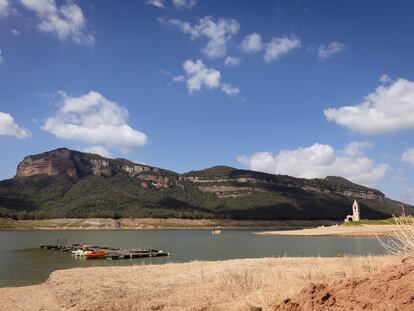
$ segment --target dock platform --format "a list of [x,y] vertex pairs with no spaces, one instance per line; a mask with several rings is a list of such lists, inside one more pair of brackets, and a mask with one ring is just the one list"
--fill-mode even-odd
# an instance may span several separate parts
[[74,252],[78,251],[78,256],[82,256],[82,250],[85,254],[88,252],[105,252],[106,254],[102,256],[92,257],[87,256],[84,258],[92,259],[90,258],[115,260],[122,259],[142,258],[155,257],[169,256],[169,253],[162,250],[152,249],[123,249],[115,248],[104,246],[80,244],[62,245],[52,245],[54,244],[41,245],[40,248],[47,250],[54,250],[64,252]]

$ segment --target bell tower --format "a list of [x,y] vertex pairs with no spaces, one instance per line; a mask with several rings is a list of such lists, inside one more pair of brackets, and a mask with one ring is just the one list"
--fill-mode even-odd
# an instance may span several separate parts
[[355,199],[353,205],[353,221],[360,221],[360,208],[358,203]]

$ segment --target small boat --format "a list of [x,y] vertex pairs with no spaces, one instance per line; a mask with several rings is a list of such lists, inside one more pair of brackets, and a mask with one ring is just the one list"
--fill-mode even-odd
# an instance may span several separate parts
[[215,229],[213,230],[212,231],[212,235],[220,235],[221,234],[221,230],[219,229]]
[[82,256],[84,255],[84,251],[80,249],[79,250],[75,250],[71,252],[73,254],[71,255],[78,256]]
[[104,258],[106,258],[104,257],[112,252],[104,251],[92,251],[90,252],[85,254],[85,256],[87,259]]

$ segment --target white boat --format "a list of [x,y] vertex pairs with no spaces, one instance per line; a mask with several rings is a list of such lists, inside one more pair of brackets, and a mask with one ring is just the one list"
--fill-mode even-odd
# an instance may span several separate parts
[[83,250],[74,250],[76,251],[72,251],[72,255],[77,256],[81,256],[85,253],[84,252]]
[[212,229],[212,234],[215,235],[220,235],[221,234],[221,230],[219,229],[214,229],[213,231]]

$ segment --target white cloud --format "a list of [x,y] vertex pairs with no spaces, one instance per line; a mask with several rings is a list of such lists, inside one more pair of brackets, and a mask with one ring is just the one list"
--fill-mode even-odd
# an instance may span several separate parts
[[229,96],[234,96],[239,94],[240,92],[239,88],[221,82],[221,72],[213,68],[209,68],[199,59],[195,61],[189,60],[184,61],[183,66],[185,73],[185,77],[180,75],[173,78],[178,82],[182,82],[182,80],[185,80],[187,88],[190,94],[196,92],[200,92],[203,88],[210,89],[220,89]]
[[20,31],[16,29],[12,28],[14,29],[11,29],[11,33],[14,35],[19,35],[20,33]]
[[380,77],[379,81],[382,83],[387,84],[391,82],[391,78],[386,74],[384,74]]
[[383,85],[378,87],[374,92],[367,95],[361,103],[351,106],[345,106],[338,108],[330,108],[323,110],[328,121],[333,121],[351,130],[362,134],[369,135],[396,132],[401,130],[414,129],[414,82],[403,79],[399,79],[388,86]]
[[414,166],[414,148],[409,148],[402,154],[401,159],[402,160],[409,163]]
[[265,61],[269,63],[275,60],[277,60],[286,54],[290,51],[299,47],[300,47],[300,39],[293,35],[291,37],[283,36],[285,37],[278,38],[274,37],[266,46],[264,58]]
[[191,9],[197,4],[197,0],[172,0],[174,6],[181,9],[182,8]]
[[220,84],[221,75],[219,71],[211,68],[207,68],[200,59],[195,62],[191,60],[186,60],[183,64],[183,68],[186,74],[187,78],[187,82],[186,82],[189,93],[193,93],[195,91],[200,91],[204,87],[210,89],[219,88]]
[[221,90],[229,96],[234,96],[240,94],[240,91],[238,87],[234,87],[228,84],[224,83],[223,82],[221,89]]
[[100,146],[90,146],[92,147],[85,148],[83,151],[88,153],[97,154],[107,158],[112,158],[112,156],[110,152],[104,147]]
[[225,58],[224,63],[225,65],[229,67],[233,67],[237,66],[240,62],[240,58],[239,57],[235,57],[229,56]]
[[36,13],[39,20],[38,26],[39,30],[56,35],[61,40],[70,39],[77,44],[88,45],[93,45],[95,40],[94,36],[85,31],[86,25],[86,20],[80,7],[73,2],[68,2],[60,6],[56,4],[55,0],[21,0],[21,3],[28,9]]
[[373,145],[365,142],[353,142],[345,147],[345,151],[336,152],[332,146],[317,143],[309,147],[292,150],[282,150],[276,154],[268,152],[259,152],[249,156],[244,156],[238,157],[239,162],[243,163],[250,169],[269,173],[284,174],[296,177],[305,178],[323,178],[330,175],[339,176],[346,178],[354,182],[369,185],[373,185],[383,178],[384,178],[389,168],[387,164],[377,164],[371,159],[364,154],[362,149]]
[[344,43],[340,43],[340,42],[336,41],[332,42],[327,45],[323,44],[318,46],[317,52],[319,59],[324,60],[325,60],[332,57],[336,54],[343,52],[347,47]]
[[9,15],[9,1],[7,0],[0,0],[0,18],[3,17],[5,17]]
[[27,130],[21,127],[17,124],[15,123],[14,119],[10,114],[2,112],[0,112],[0,135],[14,136],[20,139],[23,139],[31,136],[31,133]]
[[0,51],[0,64],[4,63],[4,60],[3,55],[1,49]]
[[146,3],[148,5],[154,6],[160,8],[165,8],[165,5],[163,0],[147,0]]
[[60,139],[77,141],[93,145],[103,145],[108,148],[115,148],[122,151],[127,151],[133,148],[144,146],[147,142],[147,138],[145,134],[130,127],[127,122],[129,116],[127,109],[114,102],[107,99],[98,92],[92,91],[79,97],[71,97],[62,92],[59,93],[62,98],[62,105],[55,115],[48,118],[42,127],[42,129],[53,134]]
[[240,45],[240,49],[244,52],[249,53],[259,52],[263,50],[264,46],[264,44],[262,41],[261,35],[257,33],[253,33],[246,36]]
[[212,16],[207,16],[198,20],[198,23],[194,25],[188,22],[184,22],[177,19],[171,19],[167,20],[163,19],[159,19],[160,22],[165,24],[174,26],[179,28],[182,32],[190,35],[192,40],[194,40],[203,37],[209,40],[207,44],[202,50],[203,53],[210,58],[216,58],[225,56],[227,52],[227,46],[230,41],[238,32],[240,26],[238,22],[233,19],[220,18],[216,21]]

